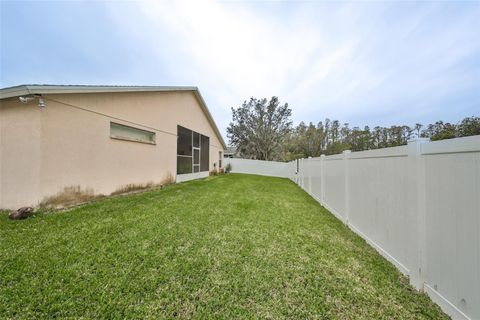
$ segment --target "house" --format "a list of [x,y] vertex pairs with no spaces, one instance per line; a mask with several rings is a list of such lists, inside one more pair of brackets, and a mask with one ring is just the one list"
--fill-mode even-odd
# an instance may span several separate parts
[[240,158],[240,156],[235,147],[230,146],[226,148],[224,152],[224,158]]
[[179,182],[208,176],[209,172],[220,167],[226,145],[197,87],[116,86],[21,85],[14,87],[0,89],[0,208],[15,208],[28,205],[36,205],[44,199],[60,192],[66,188],[75,187],[91,190],[96,194],[108,195],[127,186],[146,184],[158,184],[170,179]]

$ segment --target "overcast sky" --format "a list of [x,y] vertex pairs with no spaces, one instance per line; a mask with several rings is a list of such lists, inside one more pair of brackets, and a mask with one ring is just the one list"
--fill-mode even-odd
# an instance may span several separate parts
[[270,97],[275,94],[292,108],[294,121],[317,122],[327,117],[360,126],[426,123],[441,119],[455,123],[467,116],[480,115],[480,2],[269,2],[236,2],[184,1],[169,2],[109,1],[55,1],[49,2],[1,1],[1,88],[21,84],[180,85],[198,86],[223,134],[231,119],[230,107],[236,107],[250,97]]

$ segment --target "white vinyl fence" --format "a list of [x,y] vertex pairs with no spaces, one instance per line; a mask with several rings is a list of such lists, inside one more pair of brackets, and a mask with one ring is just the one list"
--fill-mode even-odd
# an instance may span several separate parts
[[289,164],[284,162],[267,161],[259,160],[242,159],[234,158],[225,158],[225,165],[230,164],[232,169],[231,169],[233,173],[242,173],[262,175],[267,176],[282,177],[286,178],[289,177]]
[[[480,319],[480,136],[460,138],[433,142],[423,139],[418,139],[410,142],[405,146],[358,152],[345,151],[344,154],[305,159],[290,162],[283,176],[289,177],[396,266],[400,271],[409,277],[410,283],[418,289],[423,290],[448,314],[454,319]],[[238,164],[245,160],[233,159],[243,171],[236,171],[232,163],[233,171],[269,175],[269,165],[264,162],[250,171],[251,164],[244,166]],[[282,176],[281,172],[275,171],[275,176]]]

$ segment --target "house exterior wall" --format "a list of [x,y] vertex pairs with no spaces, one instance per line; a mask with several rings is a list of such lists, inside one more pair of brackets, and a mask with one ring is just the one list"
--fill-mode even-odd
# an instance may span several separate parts
[[[213,162],[218,163],[218,153],[223,150],[222,143],[215,133],[193,92],[187,91],[173,92],[141,92],[62,94],[44,95],[46,106],[43,110],[39,109],[36,100],[24,105],[16,98],[11,98],[0,101],[0,208],[15,208],[27,205],[36,205],[46,197],[57,194],[66,187],[79,186],[83,189],[93,189],[95,193],[107,195],[128,184],[159,183],[168,177],[176,178],[177,124],[210,137],[210,170],[214,169]],[[154,132],[156,136],[156,145],[114,139],[110,138],[110,121]]]
[[[41,130],[40,119],[41,114],[37,112],[34,108],[22,108],[13,100],[1,101],[0,110],[0,208],[13,208],[16,203],[19,203],[18,198],[23,197],[29,200],[35,198],[38,193],[39,188],[40,156],[40,134]],[[11,136],[13,132],[16,136]]]

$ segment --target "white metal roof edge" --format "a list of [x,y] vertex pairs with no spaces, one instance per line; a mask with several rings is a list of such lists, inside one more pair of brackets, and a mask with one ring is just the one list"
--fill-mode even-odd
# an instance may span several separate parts
[[227,147],[227,146],[204,100],[198,88],[193,86],[119,86],[97,85],[18,85],[20,86],[9,87],[0,89],[0,99],[6,99],[8,98],[31,94],[55,94],[78,93],[104,93],[127,92],[150,92],[173,91],[192,91],[197,98],[208,120],[212,126],[224,149]]
[[17,86],[0,89],[0,99],[2,99],[19,96],[27,94],[53,94],[76,93],[100,93],[123,92],[135,92],[158,91],[191,91],[198,90],[198,87],[186,86],[120,86],[98,85],[21,85]]
[[206,115],[208,120],[212,126],[219,139],[222,144],[224,151],[227,147],[227,146],[215,122],[203,98],[198,88],[194,87],[196,88],[193,90],[195,94],[199,100],[200,104]]

